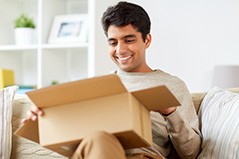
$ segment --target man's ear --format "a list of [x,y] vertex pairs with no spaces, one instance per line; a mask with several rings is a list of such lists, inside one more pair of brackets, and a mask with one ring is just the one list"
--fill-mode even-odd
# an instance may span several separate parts
[[147,33],[145,40],[146,48],[148,48],[150,46],[152,38],[150,32],[148,35]]

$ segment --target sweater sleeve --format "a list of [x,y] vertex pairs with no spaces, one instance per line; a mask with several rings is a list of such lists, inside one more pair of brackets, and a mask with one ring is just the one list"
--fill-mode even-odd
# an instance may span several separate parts
[[171,141],[179,156],[184,159],[192,159],[197,157],[199,152],[200,152],[201,138],[199,128],[198,118],[196,112],[196,111],[193,105],[192,99],[188,90],[185,84],[183,83],[179,86],[174,87],[173,92],[180,102],[181,106],[177,107],[176,111],[171,114],[167,116],[165,116],[165,119],[167,123],[167,128],[169,135]]

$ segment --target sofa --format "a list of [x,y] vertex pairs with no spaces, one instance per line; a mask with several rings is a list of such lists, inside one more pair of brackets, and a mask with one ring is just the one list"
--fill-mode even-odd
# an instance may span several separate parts
[[[64,159],[67,158],[56,153],[46,149],[39,145],[33,142],[27,140],[23,138],[13,135],[12,138],[12,144],[11,159],[60,159]],[[26,113],[30,108],[32,104],[30,100],[28,99],[26,95],[20,94],[16,94],[13,102],[12,117],[12,132],[13,132],[22,124],[21,121],[24,118],[26,118]],[[200,106],[204,98],[207,93],[192,93],[191,95],[196,109],[199,114],[199,112]],[[237,92],[239,92],[239,88],[232,88],[234,89],[230,89],[230,91]],[[203,156],[200,158],[206,158],[208,157]],[[200,127],[202,127],[202,123],[200,123]],[[214,117],[215,114],[210,115]],[[234,157],[230,157],[228,158],[232,158]],[[238,126],[239,128],[239,123]]]

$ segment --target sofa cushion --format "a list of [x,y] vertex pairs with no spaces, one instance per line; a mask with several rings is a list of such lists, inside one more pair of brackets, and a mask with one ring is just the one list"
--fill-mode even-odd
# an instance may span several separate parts
[[202,102],[199,112],[199,116],[203,140],[202,145],[202,150],[200,154],[199,158],[238,158],[239,154],[239,117],[238,119],[239,111],[239,94],[228,91],[218,88],[212,88],[206,95]]
[[12,144],[11,145],[12,131],[11,123],[12,115],[12,104],[14,97],[15,93],[18,88],[17,86],[9,86],[11,87],[7,87],[0,90],[0,158],[3,159],[9,159],[10,157],[11,148]]
[[191,95],[195,108],[197,113],[198,113],[201,103],[206,94],[207,93],[192,93]]

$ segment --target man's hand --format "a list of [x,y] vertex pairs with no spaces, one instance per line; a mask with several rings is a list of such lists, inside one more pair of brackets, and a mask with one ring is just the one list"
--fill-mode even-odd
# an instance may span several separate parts
[[33,106],[32,106],[31,110],[27,112],[28,118],[22,120],[22,123],[25,123],[29,120],[36,121],[38,118],[38,116],[41,116],[45,113],[40,109],[38,109],[35,105]]
[[162,110],[159,111],[161,114],[166,116],[171,114],[172,113],[176,110],[176,107],[172,107]]

